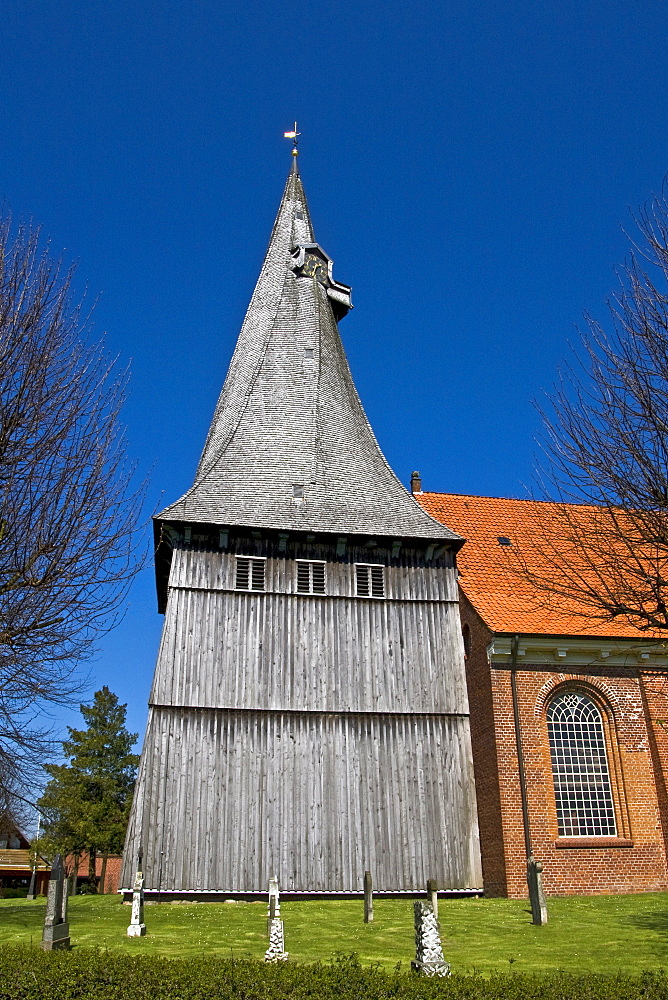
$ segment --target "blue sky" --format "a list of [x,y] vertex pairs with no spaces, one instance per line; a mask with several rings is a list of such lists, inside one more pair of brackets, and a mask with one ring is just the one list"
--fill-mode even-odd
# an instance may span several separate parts
[[[78,261],[77,287],[96,300],[95,330],[132,373],[131,396],[125,411],[129,453],[151,477],[150,510],[174,501],[189,486],[240,325],[257,276],[290,162],[289,143],[281,136],[297,117],[301,132],[301,169],[318,239],[335,261],[335,277],[353,286],[354,311],[340,326],[356,383],[381,445],[403,482],[419,468],[425,489],[522,497],[531,483],[538,420],[532,401],[551,385],[585,310],[601,317],[627,251],[631,214],[659,190],[668,167],[667,7],[662,0],[563,0],[551,6],[518,0],[453,2],[256,0],[175,2],[3,0],[0,71],[0,200],[16,219],[33,219],[66,261]],[[148,568],[134,584],[124,623],[106,637],[92,668],[90,692],[106,682],[129,706],[129,725],[141,732],[162,620],[156,612],[152,573]],[[64,713],[58,720],[78,725],[78,713]]]

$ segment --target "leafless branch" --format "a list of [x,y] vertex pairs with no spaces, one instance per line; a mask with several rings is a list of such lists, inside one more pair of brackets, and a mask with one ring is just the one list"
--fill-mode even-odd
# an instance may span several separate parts
[[577,362],[562,372],[559,383],[541,408],[546,432],[539,475],[548,496],[563,505],[547,508],[539,564],[533,568],[525,557],[523,570],[535,588],[563,597],[583,614],[605,621],[623,618],[643,630],[668,630],[668,201],[664,193],[638,216],[639,239],[634,243],[629,263],[620,270],[620,288],[609,304],[610,318],[609,331],[589,317]]
[[127,462],[119,415],[127,385],[127,372],[118,373],[99,348],[87,342],[88,321],[71,301],[72,270],[65,271],[38,247],[38,233],[22,228],[13,239],[9,220],[0,221],[0,785],[5,773],[9,784],[25,778],[44,754],[49,728],[39,722],[40,708],[47,704],[70,702],[80,690],[79,664],[91,655],[97,636],[112,625],[141,560],[137,555],[136,531],[143,499],[143,487],[133,487],[134,470]]

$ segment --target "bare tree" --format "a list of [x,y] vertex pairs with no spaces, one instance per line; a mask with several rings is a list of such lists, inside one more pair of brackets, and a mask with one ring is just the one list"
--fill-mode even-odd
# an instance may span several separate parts
[[42,716],[44,705],[71,701],[81,688],[76,666],[92,654],[96,637],[111,625],[139,563],[135,548],[135,531],[144,494],[132,486],[133,470],[126,462],[123,436],[118,420],[127,382],[126,373],[117,375],[99,347],[88,344],[89,320],[71,300],[72,275],[38,248],[38,233],[23,228],[12,238],[9,220],[0,222],[0,788],[18,793],[48,749],[49,728]]
[[566,505],[545,504],[538,560],[525,554],[523,571],[534,587],[562,598],[584,615],[603,621],[621,619],[649,632],[668,628],[668,202],[664,193],[637,218],[640,236],[632,246],[630,261],[620,272],[620,290],[609,304],[610,322],[608,331],[589,317],[578,364],[564,371],[543,412],[546,440],[541,476],[550,497]]

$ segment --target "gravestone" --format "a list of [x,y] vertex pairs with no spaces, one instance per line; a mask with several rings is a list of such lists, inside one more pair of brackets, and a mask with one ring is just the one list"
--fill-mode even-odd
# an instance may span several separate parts
[[427,884],[427,893],[429,900],[431,903],[435,918],[438,922],[438,887],[436,879],[428,879]]
[[450,976],[450,966],[444,959],[437,921],[431,903],[419,900],[414,903],[415,940],[416,946],[416,959],[411,963],[411,967],[414,971],[426,976],[437,977]]
[[278,880],[275,876],[269,880],[268,903],[268,909],[267,913],[269,945],[264,957],[265,962],[275,963],[288,960],[288,954],[285,950],[284,941],[284,926],[280,914],[280,900]]
[[269,945],[264,957],[264,962],[275,963],[288,960],[288,954],[285,950],[284,937],[284,927],[282,918],[275,917],[270,920]]
[[543,867],[541,863],[535,859],[532,852],[527,859],[527,880],[532,913],[532,920],[534,925],[545,925],[548,921],[548,917],[546,900],[542,885],[542,873]]
[[41,946],[44,951],[57,950],[69,950],[70,946],[69,925],[67,919],[67,906],[68,898],[65,880],[65,874],[61,855],[57,854],[50,875],[45,921]]
[[372,878],[371,873],[367,871],[364,875],[364,922],[367,923],[373,922],[374,917],[373,912],[373,897]]
[[270,937],[272,920],[276,918],[280,918],[280,898],[278,880],[275,876],[269,880],[268,897],[267,924],[267,936]]
[[127,936],[142,936],[146,935],[146,926],[144,922],[144,879],[142,871],[138,870],[136,874],[133,890],[131,921],[127,929]]

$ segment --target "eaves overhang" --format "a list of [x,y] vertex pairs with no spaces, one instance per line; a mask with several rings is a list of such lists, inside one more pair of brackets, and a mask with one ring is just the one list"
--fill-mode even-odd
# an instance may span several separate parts
[[[559,669],[605,667],[668,670],[668,642],[661,639],[641,639],[598,636],[502,633],[495,633],[487,649],[489,664],[494,667],[515,667],[529,669],[533,666],[548,666]],[[513,661],[513,643],[516,635],[519,635],[516,657]]]
[[398,559],[402,549],[406,547],[423,551],[425,564],[433,564],[446,552],[456,554],[466,540],[459,536],[442,537],[430,539],[423,536],[402,536],[363,532],[333,532],[254,527],[245,525],[225,525],[175,521],[157,515],[152,518],[154,539],[154,563],[159,612],[164,613],[167,597],[167,590],[173,549],[175,545],[188,545],[197,539],[198,532],[208,537],[208,547],[223,551],[227,549],[230,532],[259,534],[273,538],[280,544],[280,538],[318,538],[326,541],[341,552],[340,545],[354,538],[354,544],[368,546],[370,554],[377,548],[390,550],[392,559]]

